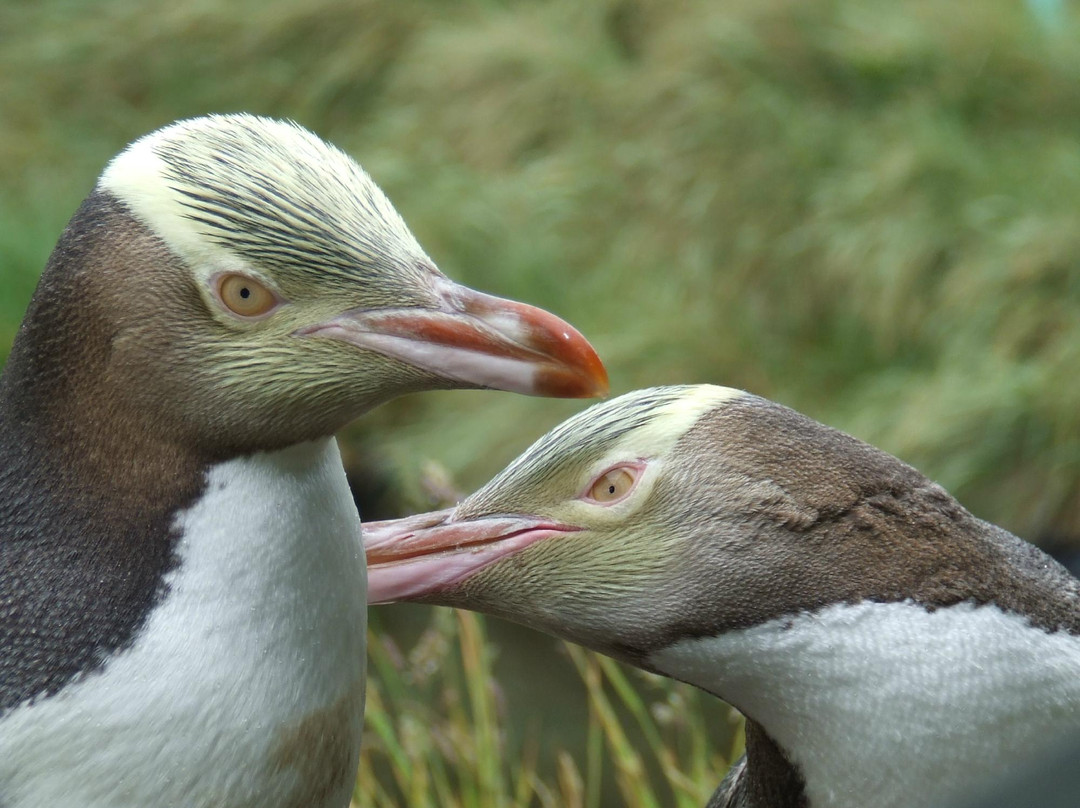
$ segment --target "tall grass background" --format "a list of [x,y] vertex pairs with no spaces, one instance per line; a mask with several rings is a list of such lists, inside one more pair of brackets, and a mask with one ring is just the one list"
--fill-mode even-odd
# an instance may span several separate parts
[[[1070,5],[1039,17],[1022,0],[984,0],[976,7],[932,0],[466,0],[263,0],[152,2],[121,0],[2,0],[0,21],[0,359],[5,353],[51,245],[107,160],[133,138],[179,117],[236,109],[295,119],[353,154],[384,187],[442,270],[469,285],[547,307],[578,325],[606,359],[615,392],[662,383],[709,382],[741,387],[783,402],[896,453],[950,489],[975,513],[1045,545],[1076,544],[1080,528],[1080,25]],[[716,784],[737,743],[727,711],[709,699],[501,624],[445,612],[391,607],[377,612],[361,805],[694,805]],[[582,405],[481,392],[413,396],[373,412],[342,437],[365,516],[378,518],[433,505],[450,489],[473,489],[545,430]]]

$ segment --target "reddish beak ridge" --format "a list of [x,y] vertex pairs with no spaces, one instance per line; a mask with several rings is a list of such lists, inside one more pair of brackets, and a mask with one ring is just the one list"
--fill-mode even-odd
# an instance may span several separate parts
[[480,293],[440,277],[435,280],[435,293],[440,302],[437,307],[354,310],[298,333],[335,338],[392,357],[461,384],[549,397],[584,398],[605,395],[609,389],[606,371],[593,347],[576,329],[553,314],[533,306]]
[[363,524],[363,535],[368,566],[368,605],[429,597],[462,581],[481,569],[538,541],[576,531],[576,528],[529,516],[493,516],[457,521],[453,519],[454,510],[450,509],[401,519]]

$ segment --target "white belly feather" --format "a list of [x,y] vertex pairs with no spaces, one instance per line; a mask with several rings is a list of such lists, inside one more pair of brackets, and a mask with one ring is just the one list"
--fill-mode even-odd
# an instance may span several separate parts
[[0,800],[6,808],[77,806],[81,808],[301,808],[335,808],[349,804],[362,723],[366,623],[365,572],[359,521],[333,439],[225,462],[211,469],[203,498],[179,516],[178,566],[168,575],[168,593],[128,648],[94,673],[65,687],[58,695],[16,708],[0,723]]

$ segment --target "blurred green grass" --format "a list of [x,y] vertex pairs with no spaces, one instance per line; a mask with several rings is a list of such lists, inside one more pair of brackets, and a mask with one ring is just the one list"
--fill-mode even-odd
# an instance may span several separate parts
[[[567,643],[551,644],[549,664],[568,656],[585,686],[588,697],[587,713],[569,733],[585,748],[575,756],[562,747],[554,751],[554,773],[542,772],[536,731],[515,742],[506,729],[513,724],[513,708],[543,692],[544,666],[534,672],[532,686],[508,693],[497,686],[498,672],[480,615],[436,608],[408,655],[402,652],[376,614],[369,640],[371,667],[364,741],[354,804],[366,808],[513,808],[598,808],[615,803],[630,808],[698,808],[706,802],[729,764],[743,752],[739,714],[689,686],[638,671],[626,671],[616,663]],[[605,799],[605,786],[618,796]]]
[[[1080,541],[1080,31],[1075,12],[1050,29],[1037,25],[1019,0],[985,0],[977,10],[933,0],[623,0],[442,3],[437,0],[256,0],[138,3],[125,0],[6,0],[0,7],[0,358],[6,351],[39,271],[61,229],[108,159],[133,138],[179,117],[237,109],[295,119],[354,154],[384,187],[440,267],[464,283],[550,308],[578,325],[606,358],[615,392],[676,381],[722,383],[772,397],[896,453],[950,489],[975,513],[1035,541]],[[346,450],[370,499],[369,518],[433,504],[421,472],[435,459],[463,489],[472,489],[579,404],[480,392],[409,397],[379,410],[348,431]],[[598,787],[543,742],[535,766],[547,788]],[[598,727],[583,720],[588,738],[575,747],[595,762]],[[527,703],[504,719],[526,728],[540,707]],[[580,677],[571,661],[555,653],[552,664],[564,682]],[[383,698],[393,683],[377,679],[372,690]]]

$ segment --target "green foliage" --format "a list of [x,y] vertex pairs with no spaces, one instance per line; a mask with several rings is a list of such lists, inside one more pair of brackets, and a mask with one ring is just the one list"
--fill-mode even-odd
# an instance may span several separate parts
[[[730,716],[717,720],[716,701],[685,685],[637,671],[628,671],[612,661],[568,644],[560,644],[584,683],[589,697],[588,717],[566,734],[583,733],[585,751],[581,763],[561,747],[554,754],[537,748],[535,732],[526,736],[524,748],[515,749],[506,734],[508,702],[534,698],[528,689],[515,694],[500,691],[482,617],[439,608],[410,653],[404,656],[382,628],[369,633],[370,672],[364,743],[354,804],[370,808],[595,808],[616,803],[631,808],[701,808],[731,761],[741,753],[742,736]],[[613,786],[619,800],[605,799],[605,786]],[[552,667],[558,667],[561,655],[552,648]]]

